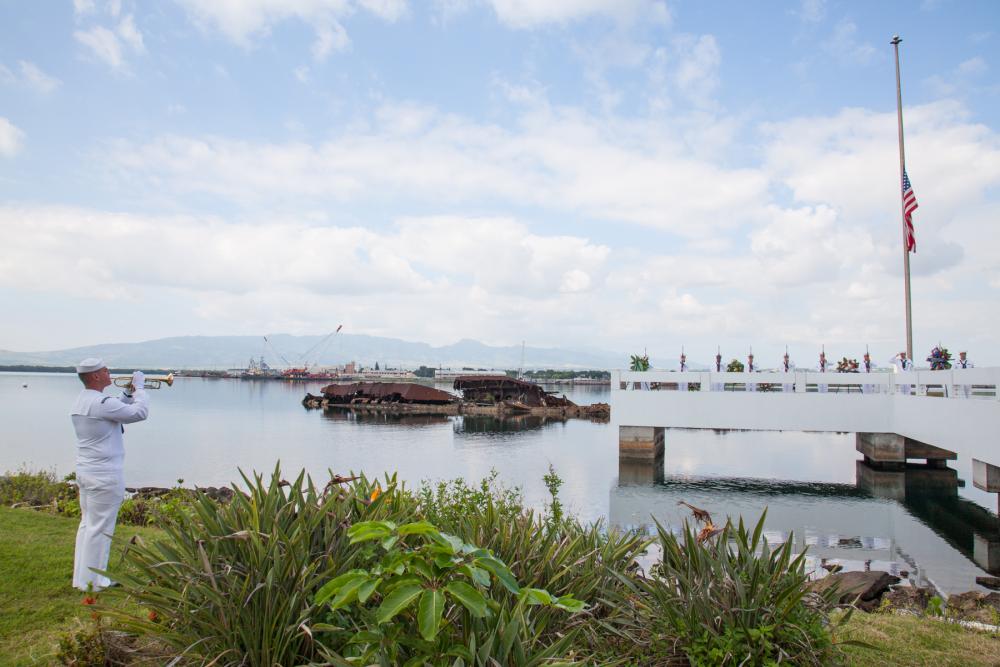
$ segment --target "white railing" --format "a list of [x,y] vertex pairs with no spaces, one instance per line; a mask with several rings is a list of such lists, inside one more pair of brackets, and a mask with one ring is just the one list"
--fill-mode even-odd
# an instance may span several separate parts
[[696,385],[699,391],[753,391],[752,387],[759,391],[765,388],[781,393],[784,386],[791,385],[795,393],[822,391],[837,393],[854,391],[872,394],[885,394],[926,396],[937,393],[953,398],[986,397],[1000,400],[1000,368],[975,368],[969,369],[938,371],[923,370],[904,372],[843,373],[831,372],[822,373],[809,370],[794,370],[788,373],[767,371],[751,373],[692,371],[681,372],[660,370],[638,371],[612,371],[611,392],[676,390],[680,384]]

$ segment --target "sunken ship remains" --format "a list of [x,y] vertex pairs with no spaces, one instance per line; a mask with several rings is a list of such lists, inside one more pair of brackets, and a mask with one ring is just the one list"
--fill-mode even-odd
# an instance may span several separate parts
[[610,407],[605,403],[580,406],[562,395],[547,390],[535,383],[504,376],[470,375],[455,378],[453,388],[459,395],[421,384],[402,382],[358,382],[346,384],[332,384],[323,388],[321,395],[306,394],[303,403],[304,407],[363,412],[388,412],[402,414],[484,415],[490,416],[531,415],[566,419],[581,418],[607,422],[610,416]]

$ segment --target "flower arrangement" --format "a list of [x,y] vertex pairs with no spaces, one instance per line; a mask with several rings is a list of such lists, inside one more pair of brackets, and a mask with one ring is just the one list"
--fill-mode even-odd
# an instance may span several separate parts
[[648,371],[650,368],[650,364],[648,354],[641,355],[643,356],[635,355],[631,355],[630,362],[630,371]]
[[859,368],[859,362],[855,359],[848,359],[846,356],[837,362],[836,372],[841,373],[857,373]]
[[947,370],[951,368],[951,356],[947,348],[939,345],[933,348],[926,360],[930,363],[930,370]]
[[733,359],[727,366],[726,371],[729,372],[743,372],[745,368],[744,364],[737,359]]

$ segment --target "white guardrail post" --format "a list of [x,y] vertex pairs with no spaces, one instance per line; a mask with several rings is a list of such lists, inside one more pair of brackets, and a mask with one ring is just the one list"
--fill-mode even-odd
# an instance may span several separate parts
[[[747,385],[769,384],[779,386],[794,383],[794,394],[808,393],[808,385],[829,387],[829,393],[840,393],[862,385],[871,385],[876,388],[874,393],[894,395],[902,392],[900,387],[909,387],[909,395],[928,397],[928,388],[941,388],[943,396],[950,398],[964,398],[966,387],[970,388],[969,397],[986,398],[982,392],[992,390],[992,399],[1000,401],[1000,368],[977,368],[960,370],[940,371],[875,372],[869,375],[864,374],[822,373],[807,369],[797,369],[788,374],[775,371],[766,371],[755,373],[718,373],[711,371],[692,371],[682,372],[662,370],[639,372],[616,370],[611,372],[611,392],[655,390],[666,391],[677,390],[679,385],[697,383],[701,392],[711,392],[717,386],[727,387],[737,392],[744,391]],[[979,395],[974,394],[971,388],[979,388]]]

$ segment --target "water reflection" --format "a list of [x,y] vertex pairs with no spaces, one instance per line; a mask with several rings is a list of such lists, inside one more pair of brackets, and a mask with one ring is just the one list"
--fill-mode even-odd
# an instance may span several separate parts
[[652,530],[654,521],[676,531],[691,514],[677,503],[682,500],[710,511],[716,518],[742,516],[746,522],[756,522],[766,508],[765,536],[771,544],[793,539],[797,551],[807,548],[812,569],[825,562],[839,564],[846,570],[879,569],[947,593],[976,589],[975,578],[983,572],[1000,573],[1000,526],[995,515],[958,494],[960,481],[954,469],[911,464],[901,471],[883,471],[857,460],[855,484],[663,474],[663,462],[619,464],[619,482],[610,491],[609,520],[612,525]]
[[324,409],[322,411],[323,418],[335,422],[355,423],[361,425],[394,425],[418,427],[447,424],[450,418],[446,415],[440,414],[396,414],[384,412],[376,412],[330,409]]
[[566,420],[542,416],[522,415],[500,417],[476,415],[478,416],[463,416],[455,420],[454,427],[455,434],[472,433],[482,434],[489,433],[511,433],[538,430],[549,424],[564,424]]

